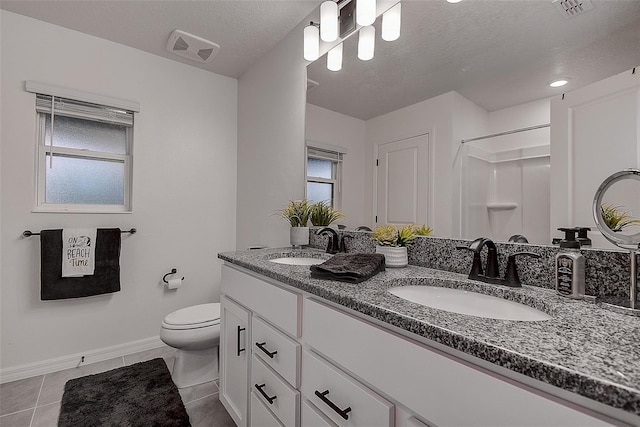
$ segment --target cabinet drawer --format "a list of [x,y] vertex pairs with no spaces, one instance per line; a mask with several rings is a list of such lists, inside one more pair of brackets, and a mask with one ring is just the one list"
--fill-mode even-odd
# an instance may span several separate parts
[[300,318],[302,301],[300,295],[291,292],[244,272],[238,270],[228,265],[222,265],[222,279],[221,283],[222,293],[232,298],[269,321],[285,332],[295,337],[300,337]]
[[282,425],[277,419],[266,407],[252,391],[251,396],[251,415],[250,419],[253,426],[266,427],[282,427]]
[[254,355],[252,359],[252,374],[251,389],[255,394],[276,416],[285,426],[295,427],[298,419],[299,412],[299,392],[295,390],[271,371],[269,367],[259,358]]
[[299,344],[278,331],[261,319],[254,316],[252,320],[252,352],[279,374],[295,388],[299,387],[299,371],[301,351]]
[[324,415],[323,415],[319,409],[315,408],[312,404],[305,400],[302,405],[302,416],[301,425],[304,427],[335,427],[336,425],[332,422]]
[[394,413],[393,405],[349,376],[312,353],[304,350],[303,354],[302,391],[303,395],[329,418],[339,426],[359,426],[363,427],[388,426],[393,425]]

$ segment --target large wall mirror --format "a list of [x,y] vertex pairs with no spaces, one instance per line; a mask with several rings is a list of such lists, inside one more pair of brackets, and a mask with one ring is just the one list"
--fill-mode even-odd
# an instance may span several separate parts
[[[325,56],[308,65],[307,120],[307,144],[330,144],[345,148],[341,206],[346,215],[348,228],[383,222],[403,222],[404,217],[433,226],[435,236],[475,238],[482,235],[505,241],[513,234],[524,234],[532,244],[550,244],[554,226],[588,226],[593,224],[555,224],[548,214],[555,200],[549,189],[551,171],[567,167],[552,158],[550,128],[544,125],[535,129],[461,144],[463,140],[550,123],[550,99],[632,69],[640,63],[640,1],[591,1],[593,8],[570,18],[550,1],[464,1],[454,4],[443,1],[402,1],[401,37],[390,43],[380,39],[381,17],[376,22],[375,56],[369,62],[357,59],[358,33],[344,41],[342,70],[328,71]],[[372,162],[384,156],[387,170],[396,169],[393,176],[380,178]],[[550,81],[569,76],[569,83],[561,88],[549,87]],[[412,200],[412,194],[428,193],[424,202]],[[386,195],[380,189],[395,185],[399,190]],[[591,214],[587,204],[584,218]],[[387,208],[380,202],[386,197]],[[635,162],[625,167],[639,167]]]

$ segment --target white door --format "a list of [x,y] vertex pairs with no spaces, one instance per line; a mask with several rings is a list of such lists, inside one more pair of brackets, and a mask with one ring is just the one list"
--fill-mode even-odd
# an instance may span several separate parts
[[234,420],[237,426],[244,427],[248,425],[247,419],[248,409],[248,375],[250,355],[247,346],[249,334],[249,312],[240,306],[223,296],[221,301],[220,380],[220,401]]
[[429,168],[429,135],[425,134],[397,141],[378,145],[377,172],[377,205],[376,224],[392,224],[428,224]]

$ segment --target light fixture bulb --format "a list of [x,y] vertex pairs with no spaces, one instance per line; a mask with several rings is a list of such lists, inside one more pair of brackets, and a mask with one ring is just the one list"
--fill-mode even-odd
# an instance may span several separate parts
[[359,32],[358,49],[358,59],[366,61],[372,59],[374,55],[375,43],[375,27],[371,25],[360,28]]
[[356,0],[356,20],[357,24],[363,26],[367,26],[371,25],[375,22],[376,16],[376,0]]
[[341,70],[342,66],[343,50],[343,43],[340,43],[330,50],[327,55],[327,68],[331,71],[337,71]]
[[563,77],[565,78],[560,78],[553,81],[549,83],[549,86],[554,87],[560,87],[566,85],[568,82],[569,78]]
[[304,28],[304,59],[308,61],[316,61],[319,57],[319,45],[320,41],[319,36],[319,30],[317,26],[312,23]]
[[381,36],[383,40],[388,41],[393,41],[397,40],[400,36],[401,18],[401,3],[397,3],[397,4],[383,14],[382,21],[382,27]]
[[331,0],[327,0],[321,4],[320,11],[320,36],[323,41],[328,42],[334,42],[338,37],[338,6],[336,2]]

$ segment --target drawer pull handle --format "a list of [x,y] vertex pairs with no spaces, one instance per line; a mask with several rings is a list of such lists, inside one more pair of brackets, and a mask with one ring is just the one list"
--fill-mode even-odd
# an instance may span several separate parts
[[255,387],[260,393],[268,402],[271,405],[277,397],[278,396],[269,397],[265,392],[263,389],[265,386],[264,382],[262,385],[255,384]]
[[318,397],[345,420],[348,420],[348,414],[351,410],[351,407],[347,407],[346,409],[342,410],[325,396],[329,394],[329,390],[326,390],[322,393],[316,390],[314,394]]
[[246,350],[245,348],[240,348],[241,344],[241,340],[240,333],[246,329],[238,325],[237,328],[237,356],[240,356],[241,352],[242,352]]
[[256,342],[255,345],[267,355],[268,357],[273,359],[274,357],[277,353],[277,351],[270,352],[270,351],[265,348],[265,346],[266,342],[262,342],[260,343]]

